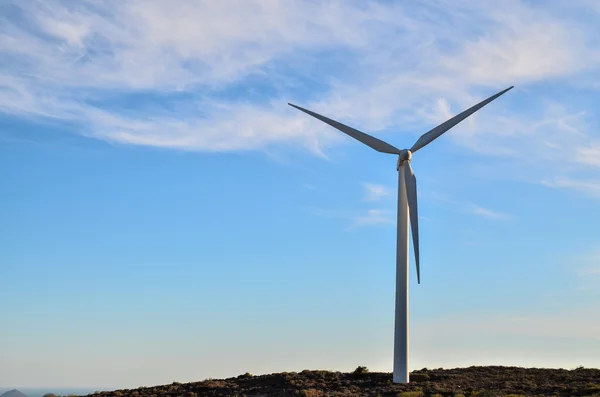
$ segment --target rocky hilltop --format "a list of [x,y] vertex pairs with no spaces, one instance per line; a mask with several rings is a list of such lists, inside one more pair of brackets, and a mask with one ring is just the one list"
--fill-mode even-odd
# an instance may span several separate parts
[[8,391],[0,395],[0,397],[29,397],[24,393],[23,393],[16,389],[15,389]]
[[600,369],[577,368],[573,370],[508,367],[491,366],[450,369],[424,369],[412,372],[410,384],[392,384],[392,373],[371,373],[364,367],[359,367],[351,373],[324,371],[315,371],[289,372],[257,376],[246,374],[226,379],[209,379],[201,382],[185,383],[174,383],[169,385],[93,393],[93,397],[151,397],[252,396],[288,396],[323,397],[327,396],[350,397],[354,396],[443,397],[502,397],[543,396],[570,397],[574,396],[587,397],[600,397]]

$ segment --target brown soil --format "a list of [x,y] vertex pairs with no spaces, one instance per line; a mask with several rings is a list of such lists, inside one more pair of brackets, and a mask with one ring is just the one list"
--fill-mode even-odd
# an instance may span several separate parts
[[212,396],[304,396],[309,397],[332,396],[382,396],[417,397],[462,397],[539,396],[558,396],[562,397],[579,396],[600,397],[600,369],[578,368],[574,370],[507,367],[491,366],[432,370],[424,369],[412,372],[410,384],[393,384],[391,373],[370,373],[360,366],[354,373],[347,373],[324,371],[307,371],[254,376],[248,374],[226,379],[212,379],[187,384],[175,383],[169,385],[94,393],[94,397],[189,397]]

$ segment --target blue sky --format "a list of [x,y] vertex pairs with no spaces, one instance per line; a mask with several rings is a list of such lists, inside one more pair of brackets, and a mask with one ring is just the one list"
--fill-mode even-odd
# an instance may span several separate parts
[[401,147],[410,147],[421,134],[460,111],[509,86],[516,87],[412,157],[419,190],[422,284],[411,267],[411,368],[494,364],[551,367],[600,366],[600,143],[598,102],[600,86],[600,9],[594,1],[524,1],[380,2],[252,0],[221,2],[7,0],[0,4],[0,259],[0,314],[0,385],[22,387],[127,387],[306,369],[351,370],[360,365],[389,373],[392,369],[395,234],[396,158],[376,152],[287,105],[290,101],[351,125]]

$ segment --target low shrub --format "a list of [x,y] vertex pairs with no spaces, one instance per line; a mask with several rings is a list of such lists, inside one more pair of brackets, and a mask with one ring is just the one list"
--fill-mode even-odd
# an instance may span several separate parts
[[409,380],[412,382],[422,382],[430,380],[430,376],[428,374],[418,373],[414,373],[416,374],[411,374]]
[[298,396],[303,397],[320,397],[324,396],[324,395],[323,391],[316,389],[306,389],[298,392]]
[[404,392],[400,393],[399,397],[423,397],[424,395],[423,391],[410,391],[408,392]]

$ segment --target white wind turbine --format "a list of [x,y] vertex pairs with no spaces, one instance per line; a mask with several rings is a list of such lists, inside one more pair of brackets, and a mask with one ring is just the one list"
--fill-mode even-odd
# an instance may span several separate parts
[[436,127],[421,136],[410,149],[401,150],[381,140],[338,122],[293,104],[288,104],[324,122],[370,147],[380,152],[398,155],[397,169],[398,173],[397,247],[396,254],[396,286],[393,379],[394,383],[409,383],[409,362],[408,358],[409,350],[409,302],[408,287],[409,275],[408,271],[409,265],[409,215],[412,234],[418,283],[420,284],[417,195],[416,179],[410,164],[413,153],[422,148],[465,119],[472,114],[511,89],[511,86],[459,114]]

